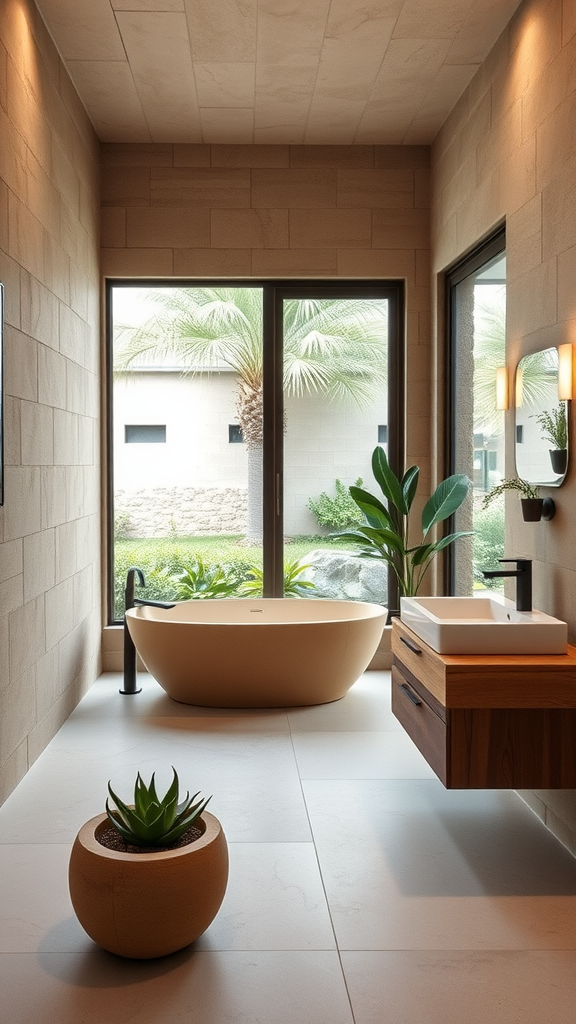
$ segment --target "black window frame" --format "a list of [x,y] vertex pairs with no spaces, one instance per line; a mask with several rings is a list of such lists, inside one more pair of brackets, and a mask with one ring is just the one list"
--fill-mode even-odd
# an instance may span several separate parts
[[[107,509],[106,521],[107,543],[107,621],[111,626],[121,621],[114,618],[114,575],[113,566],[114,542],[113,388],[112,344],[113,340],[112,290],[116,288],[217,287],[257,288],[263,291],[263,368],[264,390],[263,415],[263,515],[265,526],[263,539],[264,597],[283,597],[283,443],[284,421],[282,369],[280,346],[282,334],[282,302],[284,298],[358,298],[388,300],[388,458],[395,473],[403,472],[405,453],[405,416],[406,310],[405,283],[403,279],[370,280],[350,279],[301,280],[243,279],[108,278],[106,282],[106,457]],[[393,608],[398,606],[398,585],[394,573],[388,569],[388,606]]]
[[[455,454],[456,422],[457,357],[455,331],[456,319],[457,286],[468,277],[496,259],[506,254],[506,228],[504,224],[497,228],[494,232],[445,271],[445,289],[446,331],[445,346],[446,350],[445,405],[445,463],[448,468],[448,475],[456,472]],[[453,545],[445,551],[444,567],[444,594],[453,595],[455,588],[455,551]],[[454,517],[450,517],[446,525],[446,533],[454,532]]]

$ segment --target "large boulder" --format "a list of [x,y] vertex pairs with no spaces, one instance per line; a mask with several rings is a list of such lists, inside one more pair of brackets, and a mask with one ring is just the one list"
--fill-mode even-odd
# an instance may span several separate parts
[[325,549],[315,549],[305,559],[305,563],[309,566],[300,577],[314,583],[316,590],[306,595],[319,598],[359,600],[384,605],[387,599],[387,565],[384,561],[362,557],[342,551],[332,551]]

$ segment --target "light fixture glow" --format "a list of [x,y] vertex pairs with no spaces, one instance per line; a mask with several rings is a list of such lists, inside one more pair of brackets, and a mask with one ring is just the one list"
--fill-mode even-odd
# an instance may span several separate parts
[[500,411],[504,411],[508,409],[508,374],[506,366],[496,368],[496,408]]
[[558,394],[559,400],[571,400],[573,396],[573,347],[571,343],[567,343],[558,346]]
[[516,408],[521,408],[523,403],[523,374],[522,369],[519,364],[516,370],[515,391],[515,404]]

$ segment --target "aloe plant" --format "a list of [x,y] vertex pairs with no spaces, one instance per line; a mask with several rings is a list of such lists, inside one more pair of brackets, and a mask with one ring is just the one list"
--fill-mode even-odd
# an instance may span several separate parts
[[361,556],[383,559],[391,566],[398,580],[400,596],[413,596],[417,594],[426,573],[435,555],[448,547],[461,537],[470,535],[471,531],[454,532],[436,541],[426,540],[432,528],[449,517],[461,506],[469,491],[470,481],[465,475],[455,474],[441,482],[426,503],[421,516],[422,539],[415,547],[410,545],[411,528],[410,515],[417,490],[420,469],[417,465],[410,467],[401,478],[394,473],[382,448],[377,446],[372,455],[372,468],[375,479],[381,489],[384,501],[364,489],[354,485],[349,488],[351,496],[364,515],[365,524],[352,531],[339,532],[338,536],[349,538],[361,545]]
[[200,816],[211,798],[194,802],[199,793],[190,798],[188,791],[183,802],[178,803],[179,791],[179,783],[177,771],[173,768],[173,780],[163,798],[159,798],[155,786],[155,773],[152,774],[150,783],[147,787],[138,772],[134,793],[134,806],[127,805],[114,793],[109,782],[108,791],[117,808],[111,808],[107,798],[106,809],[110,822],[127,843],[138,846],[169,846],[175,844],[181,837]]

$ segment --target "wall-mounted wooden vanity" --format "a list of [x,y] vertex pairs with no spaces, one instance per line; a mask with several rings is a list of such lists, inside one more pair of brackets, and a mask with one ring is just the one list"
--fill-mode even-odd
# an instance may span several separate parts
[[566,655],[510,656],[450,656],[436,653],[398,619],[394,619],[392,634],[392,710],[446,788],[576,788],[576,647],[568,647]]

